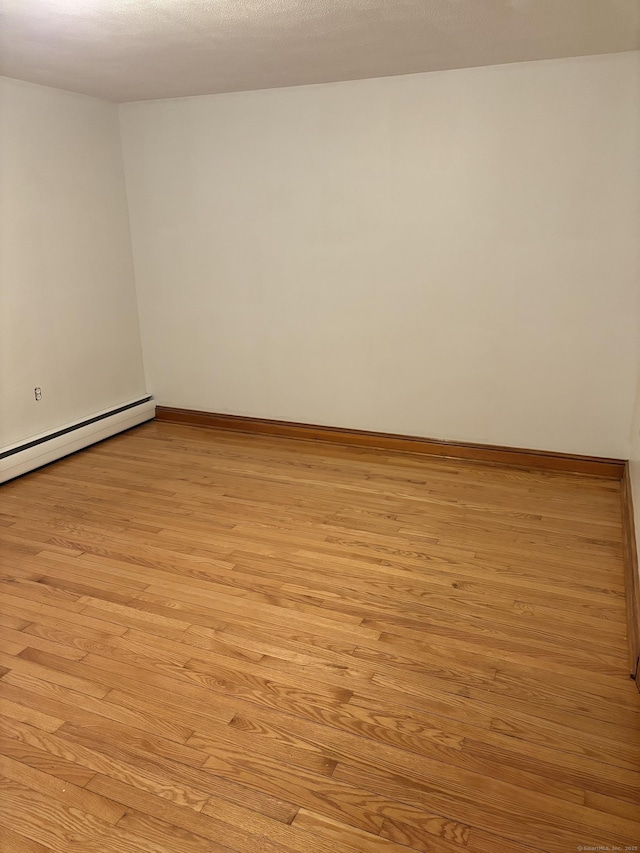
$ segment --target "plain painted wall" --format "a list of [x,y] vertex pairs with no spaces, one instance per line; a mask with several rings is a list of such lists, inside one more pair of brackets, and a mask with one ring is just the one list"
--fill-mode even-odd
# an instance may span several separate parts
[[[116,106],[93,98],[0,77],[0,449],[131,400],[145,393],[124,176]],[[33,387],[41,386],[44,399],[36,404]]]
[[639,375],[634,416],[631,437],[630,474],[632,495],[634,512],[635,530],[638,554],[640,555],[640,370]]
[[628,458],[636,379],[639,288],[640,53],[630,53],[507,65],[286,89],[124,104],[120,112],[145,363],[150,388],[160,404],[246,415],[569,452]]

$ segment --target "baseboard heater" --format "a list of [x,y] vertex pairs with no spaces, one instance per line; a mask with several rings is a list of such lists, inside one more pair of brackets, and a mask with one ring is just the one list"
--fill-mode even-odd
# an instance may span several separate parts
[[151,419],[155,417],[155,402],[151,396],[148,396],[96,414],[84,419],[0,450],[0,484],[72,453],[92,444]]

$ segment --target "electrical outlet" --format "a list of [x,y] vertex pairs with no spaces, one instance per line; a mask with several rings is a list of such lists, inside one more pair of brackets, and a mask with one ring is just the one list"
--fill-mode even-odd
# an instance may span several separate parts
[[42,399],[42,391],[41,387],[37,386],[34,388],[34,392],[35,400],[37,401],[41,401]]

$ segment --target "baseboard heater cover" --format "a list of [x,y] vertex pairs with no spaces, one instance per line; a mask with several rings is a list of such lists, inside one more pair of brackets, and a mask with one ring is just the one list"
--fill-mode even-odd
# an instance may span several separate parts
[[155,417],[155,402],[151,396],[148,396],[96,414],[90,417],[0,450],[0,484],[63,457]]

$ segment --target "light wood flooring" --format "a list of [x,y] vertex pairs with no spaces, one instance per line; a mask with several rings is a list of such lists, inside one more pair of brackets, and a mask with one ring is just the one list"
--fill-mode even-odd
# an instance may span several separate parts
[[152,422],[0,487],[1,604],[0,643],[0,845],[2,853],[410,853],[567,853],[589,847],[636,849],[640,844],[640,697],[627,673],[619,485],[613,481],[215,431]]

